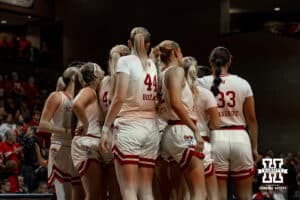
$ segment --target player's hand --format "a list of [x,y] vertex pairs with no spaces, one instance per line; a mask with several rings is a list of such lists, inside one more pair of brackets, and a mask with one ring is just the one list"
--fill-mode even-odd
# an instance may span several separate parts
[[89,125],[84,125],[77,127],[75,130],[75,135],[86,135],[87,134],[88,126]]
[[194,132],[194,136],[196,141],[196,149],[198,152],[202,152],[204,147],[204,142],[201,135],[199,130],[198,129]]
[[107,126],[103,126],[101,133],[101,139],[100,148],[100,152],[107,153],[109,152],[109,150],[111,142],[110,143],[109,128]]

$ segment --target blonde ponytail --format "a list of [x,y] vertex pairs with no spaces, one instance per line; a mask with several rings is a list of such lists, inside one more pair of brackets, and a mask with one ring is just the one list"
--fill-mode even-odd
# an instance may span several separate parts
[[147,65],[147,58],[148,60],[147,50],[145,45],[150,42],[150,36],[151,36],[149,32],[146,28],[140,27],[135,27],[131,32],[130,36],[130,40],[132,44],[132,53],[137,56],[138,56],[141,62],[144,69],[146,69]]
[[56,90],[57,92],[65,90],[66,86],[66,85],[63,80],[63,78],[64,77],[60,76],[57,81],[56,86]]
[[186,79],[189,86],[193,94],[194,98],[194,99],[198,100],[199,96],[199,92],[197,88],[198,87],[197,74],[198,74],[197,67],[197,60],[193,57],[184,57],[183,60],[183,68],[185,69],[186,75]]
[[115,45],[110,51],[109,67],[110,75],[110,89],[109,93],[111,97],[113,97],[115,92],[116,83],[116,79],[115,75],[116,69],[117,64],[120,57],[129,55],[130,53],[130,51],[128,47],[124,45]]
[[148,57],[147,52],[145,45],[144,37],[143,34],[139,34],[141,33],[137,34],[136,34],[134,39],[133,50],[133,54],[137,55],[139,57],[144,68],[145,70],[147,66],[147,61]]

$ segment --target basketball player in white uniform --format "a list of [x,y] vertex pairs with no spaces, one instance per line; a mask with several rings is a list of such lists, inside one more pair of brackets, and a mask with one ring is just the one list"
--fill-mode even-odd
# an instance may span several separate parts
[[[117,63],[120,57],[125,56],[130,54],[130,50],[127,46],[123,45],[116,45],[110,50],[109,59],[109,75],[104,77],[103,81],[102,79],[101,87],[99,91],[99,99],[100,105],[104,113],[105,117],[107,113],[113,97],[114,96],[116,80],[116,73],[115,75],[116,67]],[[111,143],[109,151],[105,154],[107,158],[105,159],[109,161],[104,167],[104,174],[106,182],[106,190],[109,195],[109,199],[114,200],[121,199],[121,196],[118,184],[112,159],[108,160],[108,158],[113,158],[112,154]],[[110,133],[109,136],[113,136]],[[110,131],[114,130],[112,129],[112,127]],[[112,140],[112,138],[108,139]]]
[[185,70],[186,74],[187,81],[192,89],[194,96],[194,111],[198,118],[197,121],[197,125],[200,131],[200,133],[204,141],[204,147],[203,152],[205,155],[204,162],[206,183],[206,187],[208,196],[208,200],[218,200],[218,189],[217,180],[214,169],[213,160],[211,154],[211,146],[209,142],[209,136],[210,130],[214,130],[219,128],[219,119],[216,100],[210,90],[205,89],[199,85],[197,78],[198,71],[197,70],[197,60],[192,57],[183,57],[183,66]]
[[85,63],[80,69],[83,79],[85,83],[85,87],[81,89],[74,99],[73,110],[77,118],[75,136],[72,142],[72,150],[71,152],[74,165],[80,174],[85,194],[85,199],[97,199],[104,196],[102,188],[103,181],[101,167],[103,160],[98,149],[100,141],[100,125],[104,118],[103,113],[100,109],[96,90],[98,89],[100,81],[103,79],[104,73],[100,67],[100,66],[94,63]]
[[204,154],[202,153],[203,145],[203,141],[196,125],[196,117],[193,112],[194,101],[193,100],[193,94],[189,85],[186,80],[184,70],[182,67],[182,54],[179,46],[176,42],[167,40],[162,42],[158,45],[160,61],[164,64],[165,68],[160,72],[161,90],[162,95],[160,109],[160,116],[169,123],[166,128],[162,138],[161,145],[162,151],[165,157],[172,157],[177,163],[181,169],[188,184],[192,199],[206,199],[206,194],[203,162]]
[[159,137],[156,119],[156,110],[155,110],[157,82],[156,78],[157,74],[156,68],[152,60],[148,59],[147,51],[150,45],[150,34],[147,29],[140,27],[136,27],[131,31],[129,45],[131,49],[132,55],[121,57],[118,62],[116,70],[116,87],[115,94],[108,112],[102,131],[103,136],[102,145],[103,151],[107,151],[107,140],[109,130],[114,121],[114,143],[113,150],[115,161],[115,167],[120,188],[123,199],[127,200],[146,199],[153,199],[152,184],[153,174],[153,170],[159,146]]
[[[42,114],[39,126],[39,129],[52,132],[48,163],[48,183],[55,186],[56,195],[58,200],[81,199],[80,192],[81,184],[79,175],[75,169],[71,157],[71,140],[72,142],[71,127],[72,103],[74,92],[74,79],[80,75],[79,69],[75,67],[70,67],[65,70],[63,74],[59,79],[58,84],[60,89],[50,94],[46,101]],[[72,194],[72,185],[74,186]]]
[[[216,47],[211,53],[209,61],[214,75],[202,77],[199,81],[202,86],[212,91],[216,97],[220,119],[220,129],[211,132],[210,140],[212,145],[212,153],[215,164],[216,174],[218,179],[219,193],[220,200],[227,199],[227,177],[231,176],[233,180],[235,190],[238,199],[249,200],[251,199],[252,189],[252,176],[254,172],[254,161],[256,161],[258,157],[257,148],[257,137],[258,131],[255,113],[253,93],[249,84],[247,81],[235,75],[228,74],[228,69],[231,63],[231,54],[225,47]],[[249,135],[246,130],[246,125],[248,129]]]

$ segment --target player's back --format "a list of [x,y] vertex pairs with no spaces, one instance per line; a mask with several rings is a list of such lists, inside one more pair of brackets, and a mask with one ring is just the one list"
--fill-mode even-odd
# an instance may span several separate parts
[[156,113],[155,108],[156,99],[157,91],[157,77],[156,79],[157,72],[156,67],[152,60],[148,59],[147,61],[147,65],[144,69],[140,60],[137,56],[133,55],[124,56],[119,59],[116,72],[128,74],[129,78],[129,82],[128,86],[127,95],[123,103],[119,116],[125,117],[144,118],[155,118]]
[[[178,120],[180,119],[175,112],[171,105],[170,96],[170,94],[167,88],[166,83],[166,75],[168,71],[169,70],[176,66],[171,66],[161,72],[160,77],[161,83],[161,89],[162,103],[161,107],[160,116],[165,120]],[[186,80],[181,90],[181,101],[183,105],[192,119],[196,119],[197,118],[194,113],[193,110],[194,105],[193,94]]]
[[59,92],[59,93],[61,97],[61,102],[52,119],[52,123],[54,123],[57,127],[62,128],[70,128],[71,123],[72,107],[72,98],[68,96],[65,92]]
[[[244,79],[235,75],[227,74],[229,75],[221,75],[220,77],[222,81],[219,86],[220,93],[215,97],[217,102],[220,119],[220,126],[245,126],[246,124],[243,112],[243,106],[246,98],[254,95],[253,94],[251,88],[248,82]],[[214,76],[210,75],[199,79],[200,85],[208,89],[210,89],[213,84]]]

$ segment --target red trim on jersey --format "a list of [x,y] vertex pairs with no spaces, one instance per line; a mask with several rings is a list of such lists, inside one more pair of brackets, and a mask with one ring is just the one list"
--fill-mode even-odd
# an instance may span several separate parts
[[[186,125],[186,123],[181,120],[168,120],[168,125]],[[196,126],[196,123],[197,121],[193,119],[192,120],[193,122]]]
[[205,155],[201,152],[197,152],[194,148],[187,148],[184,152],[182,158],[179,163],[180,168],[183,169],[188,165],[192,157],[193,156],[198,157],[200,159],[204,159]]
[[240,126],[236,126],[232,125],[234,126],[224,126],[220,127],[219,131],[220,130],[245,130],[245,126],[241,125]]
[[65,91],[63,91],[63,94],[70,100],[72,100],[72,97]]

